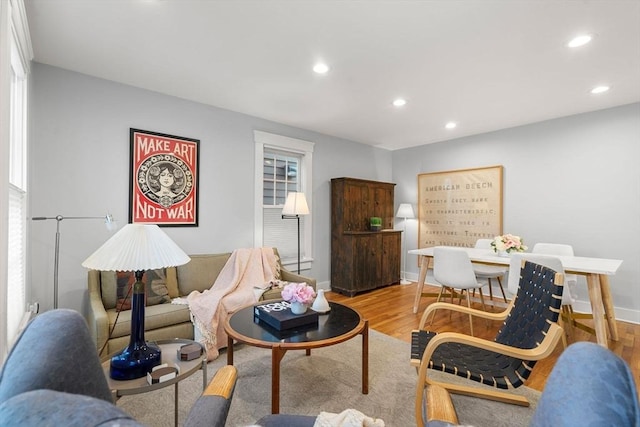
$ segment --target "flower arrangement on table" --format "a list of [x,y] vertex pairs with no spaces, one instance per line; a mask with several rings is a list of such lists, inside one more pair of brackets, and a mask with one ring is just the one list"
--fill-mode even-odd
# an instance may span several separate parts
[[282,297],[284,301],[291,303],[292,307],[292,311],[296,312],[293,306],[297,303],[305,306],[305,312],[307,306],[312,303],[315,297],[316,297],[316,293],[313,288],[306,283],[302,282],[303,283],[290,283],[285,286],[282,291]]
[[509,253],[514,252],[524,252],[529,248],[523,244],[523,239],[519,236],[508,234],[503,235],[494,237],[493,241],[491,243],[493,250],[498,253],[503,252]]

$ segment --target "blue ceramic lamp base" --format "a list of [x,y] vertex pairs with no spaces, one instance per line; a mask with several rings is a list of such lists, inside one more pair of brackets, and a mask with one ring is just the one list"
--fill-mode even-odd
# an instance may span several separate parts
[[141,344],[137,344],[132,348],[128,346],[119,354],[111,358],[110,369],[110,375],[112,379],[119,380],[129,380],[143,377],[155,367],[161,363],[161,350],[156,344],[144,342]]
[[145,287],[142,281],[143,271],[135,271],[136,281],[133,286],[131,321],[131,333],[129,345],[120,353],[111,358],[110,369],[110,377],[115,380],[129,380],[144,377],[156,366],[161,364],[161,349],[154,343],[146,342],[144,338],[145,304]]

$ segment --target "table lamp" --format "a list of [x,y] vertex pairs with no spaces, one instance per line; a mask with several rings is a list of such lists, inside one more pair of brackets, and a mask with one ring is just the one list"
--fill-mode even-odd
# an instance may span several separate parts
[[128,380],[143,377],[161,362],[161,350],[155,343],[146,342],[144,337],[145,327],[145,286],[142,280],[145,270],[150,270],[177,266],[185,264],[191,260],[157,225],[141,224],[127,224],[82,263],[85,268],[103,271],[134,271],[136,281],[133,286],[131,318],[131,331],[129,345],[120,353],[111,358],[110,367],[110,375],[113,380]]
[[309,215],[309,210],[306,199],[305,194],[301,192],[289,192],[282,211],[282,219],[290,219],[294,218],[297,219],[298,247],[298,274],[300,274],[300,215]]

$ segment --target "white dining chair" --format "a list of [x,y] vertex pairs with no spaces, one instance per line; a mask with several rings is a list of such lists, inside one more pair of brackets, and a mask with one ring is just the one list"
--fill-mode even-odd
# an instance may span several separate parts
[[[483,309],[485,309],[484,297],[482,292],[482,288],[487,283],[480,283],[475,275],[471,261],[467,253],[463,249],[448,247],[434,247],[434,263],[433,272],[436,284],[441,286],[437,299],[437,303],[441,299],[444,289],[449,288],[453,295],[455,290],[459,290],[466,294],[467,306],[471,309],[470,294],[468,291],[478,289],[480,296]],[[469,313],[471,336],[473,336],[473,326],[472,315]]]
[[[511,255],[507,287],[510,294],[517,294],[520,277],[520,271],[523,259],[552,269],[561,274],[565,277],[562,295],[562,304],[565,304],[565,293],[567,293],[566,284],[566,277],[562,263],[557,256],[548,255],[537,253],[516,253]],[[567,341],[566,336],[569,332],[567,330],[566,322],[561,322],[565,333],[562,337],[563,345],[566,349],[567,345]],[[560,322],[561,317],[560,315],[559,320]]]
[[[573,304],[576,298],[577,275],[573,274],[566,274],[565,279],[562,303],[562,312],[565,318],[565,331],[567,335],[571,336],[573,331],[574,317]],[[541,254],[560,256],[574,256],[574,251],[572,246],[567,244],[547,243],[536,243],[532,249],[532,253]]]
[[[476,263],[472,263],[473,269],[476,275],[479,280],[487,280],[489,288],[490,299],[493,301],[492,283],[492,279],[496,279],[498,283],[505,303],[508,302],[502,283],[502,279],[508,273],[508,268],[500,266],[495,266]],[[491,243],[493,239],[478,239],[475,244],[475,248],[482,249],[492,250]]]
[[[545,243],[535,243],[531,253],[560,256],[574,256],[574,251],[572,246],[567,244]],[[575,299],[575,289],[577,282],[577,275],[573,274],[567,274],[565,277],[565,288],[563,294],[563,300],[562,304],[565,305],[572,306]]]

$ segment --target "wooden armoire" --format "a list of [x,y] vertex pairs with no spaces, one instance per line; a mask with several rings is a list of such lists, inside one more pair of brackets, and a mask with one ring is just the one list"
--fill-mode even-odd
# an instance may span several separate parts
[[[331,290],[351,296],[359,292],[370,290],[400,282],[401,256],[401,231],[393,230],[394,216],[394,184],[390,183],[350,178],[335,178],[330,181],[332,186],[331,209],[332,216],[331,231]],[[382,217],[382,231],[369,231],[369,221],[371,217]]]

